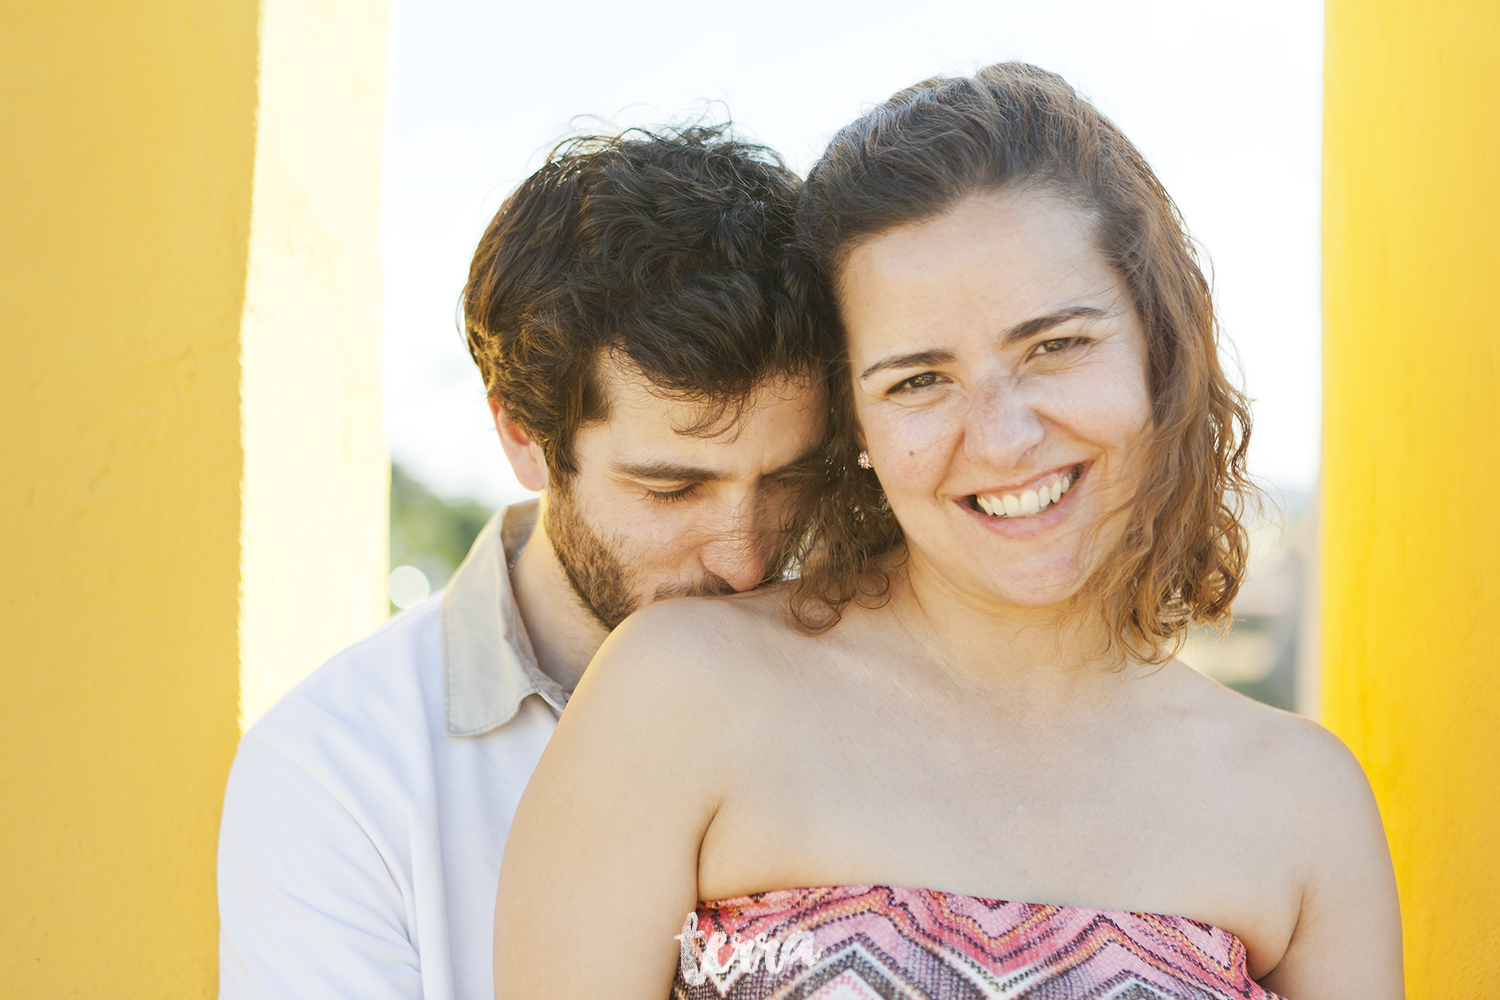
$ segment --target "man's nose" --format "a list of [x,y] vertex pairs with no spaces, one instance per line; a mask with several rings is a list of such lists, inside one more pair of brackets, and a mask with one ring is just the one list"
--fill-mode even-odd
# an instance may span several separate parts
[[984,385],[972,400],[966,419],[964,446],[969,458],[979,463],[999,468],[1008,468],[1017,464],[1026,453],[1041,443],[1045,434],[1044,424],[1025,388],[1012,378],[998,377]]
[[703,545],[700,551],[700,558],[706,569],[726,582],[738,593],[754,589],[764,578],[767,562],[763,549],[763,528],[753,511],[742,509],[732,512],[713,538]]

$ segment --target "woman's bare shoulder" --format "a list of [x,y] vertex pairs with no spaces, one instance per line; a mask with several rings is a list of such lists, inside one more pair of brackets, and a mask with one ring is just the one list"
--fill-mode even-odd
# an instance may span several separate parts
[[660,601],[638,610],[611,634],[590,667],[620,661],[647,660],[675,670],[713,672],[727,663],[753,658],[756,653],[776,648],[796,638],[783,616],[787,598],[780,588],[770,588],[724,597],[685,597]]
[[1312,719],[1259,703],[1185,668],[1187,714],[1193,721],[1186,731],[1206,762],[1230,783],[1237,798],[1260,818],[1258,828],[1279,838],[1282,848],[1316,869],[1332,852],[1338,852],[1357,840],[1369,850],[1385,845],[1373,793],[1360,762],[1339,737]]
[[724,641],[762,640],[788,628],[783,613],[788,602],[785,588],[777,586],[728,596],[674,598],[649,604],[637,611],[610,636],[609,644],[674,643],[687,652],[712,648]]
[[1260,774],[1273,775],[1290,793],[1311,785],[1319,795],[1338,787],[1367,787],[1360,765],[1342,741],[1319,723],[1300,715],[1258,702],[1183,667],[1184,673],[1192,676],[1201,720],[1224,736],[1226,750],[1239,756],[1247,763],[1254,761]]
[[1254,751],[1245,764],[1254,768],[1258,760],[1266,793],[1288,816],[1298,817],[1294,826],[1311,865],[1321,867],[1357,844],[1376,861],[1384,859],[1385,845],[1383,830],[1372,787],[1358,758],[1338,736],[1317,722],[1294,714],[1258,706],[1262,719]]
[[786,597],[778,588],[768,588],[735,596],[675,598],[651,604],[634,613],[607,638],[586,671],[577,696],[596,700],[607,690],[611,702],[653,702],[651,713],[681,714],[688,705],[700,716],[705,709],[710,714],[731,702],[743,705],[756,690],[774,682],[773,664],[786,661],[789,646],[802,638],[788,626],[784,614]]
[[[634,815],[635,803],[654,803],[652,809],[666,809],[699,836],[732,782],[742,743],[752,739],[756,703],[770,704],[755,669],[769,618],[749,601],[679,598],[646,607],[622,623],[604,642],[571,696],[539,766],[536,797],[561,787],[618,815]],[[655,830],[663,819],[659,815],[643,826]],[[631,850],[638,844],[628,838],[620,843]]]
[[1400,916],[1391,857],[1374,791],[1358,759],[1337,735],[1312,720],[1256,706],[1261,728],[1242,765],[1256,776],[1262,809],[1256,816],[1298,890],[1292,936],[1277,966],[1261,983],[1287,996],[1399,997],[1402,974]]
[[1258,702],[1203,676],[1178,661],[1168,665],[1178,672],[1176,700],[1184,717],[1190,721],[1189,737],[1205,749],[1213,747],[1221,763],[1238,765],[1290,796],[1322,795],[1334,790],[1357,791],[1368,787],[1358,761],[1339,738],[1317,722],[1300,715]]

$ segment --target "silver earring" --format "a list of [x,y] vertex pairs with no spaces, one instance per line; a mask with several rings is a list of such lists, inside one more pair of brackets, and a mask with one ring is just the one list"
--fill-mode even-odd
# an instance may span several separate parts
[[872,469],[872,463],[868,451],[862,450],[858,453],[857,464],[862,468],[867,470]]

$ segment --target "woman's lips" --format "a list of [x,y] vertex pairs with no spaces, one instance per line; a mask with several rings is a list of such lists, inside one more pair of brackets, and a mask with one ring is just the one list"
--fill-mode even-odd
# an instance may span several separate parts
[[1061,500],[1081,477],[1084,469],[1081,463],[1065,471],[1052,474],[1021,490],[970,495],[971,506],[988,517],[1010,520],[1025,519],[1042,513]]

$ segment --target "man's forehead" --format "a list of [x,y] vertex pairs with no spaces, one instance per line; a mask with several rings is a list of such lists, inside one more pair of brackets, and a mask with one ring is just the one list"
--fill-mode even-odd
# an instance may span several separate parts
[[644,478],[675,479],[679,478],[726,479],[776,470],[800,460],[818,441],[824,429],[823,396],[806,380],[771,377],[744,396],[726,403],[698,398],[677,397],[654,386],[644,375],[612,366],[612,371],[600,370],[600,387],[610,394],[607,420],[579,430],[580,459],[584,464],[605,463],[616,471]]
[[735,439],[768,410],[800,409],[820,395],[810,378],[772,375],[758,383],[744,395],[727,399],[673,392],[654,384],[634,363],[608,352],[601,359],[598,371],[599,386],[605,397],[609,423],[621,420],[632,423],[644,420],[680,436],[701,440],[728,442]]

